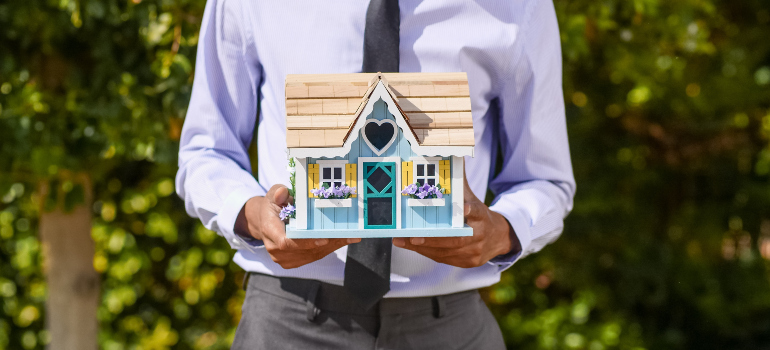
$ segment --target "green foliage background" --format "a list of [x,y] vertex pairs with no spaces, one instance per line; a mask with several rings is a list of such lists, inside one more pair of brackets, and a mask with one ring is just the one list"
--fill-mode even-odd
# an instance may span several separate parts
[[[502,282],[483,291],[512,349],[770,349],[770,185],[770,3],[762,0],[570,0],[555,0],[563,42],[565,96],[578,195],[563,236],[556,243],[505,272]],[[56,199],[37,196],[37,187],[46,181],[65,194],[68,205],[77,204],[84,194],[72,174],[87,174],[93,181],[95,198],[92,236],[98,246],[93,266],[103,275],[99,341],[103,349],[227,349],[240,315],[242,272],[230,260],[232,252],[223,240],[186,215],[182,203],[173,193],[178,139],[190,92],[198,33],[204,2],[200,0],[5,0],[0,7],[0,349],[42,349],[50,339],[44,327],[45,287],[37,228],[40,212]]]

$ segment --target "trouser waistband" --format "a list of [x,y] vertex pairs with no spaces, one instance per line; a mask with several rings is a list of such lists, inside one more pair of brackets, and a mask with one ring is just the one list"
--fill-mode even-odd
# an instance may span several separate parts
[[428,297],[400,298],[385,298],[379,301],[375,306],[368,310],[359,305],[344,287],[314,280],[285,277],[278,277],[256,273],[248,273],[247,279],[243,285],[286,299],[307,304],[308,308],[308,319],[313,320],[321,310],[333,312],[371,316],[394,314],[402,314],[416,312],[433,312],[434,317],[443,317],[447,304],[478,295],[476,290],[467,291],[444,295]]

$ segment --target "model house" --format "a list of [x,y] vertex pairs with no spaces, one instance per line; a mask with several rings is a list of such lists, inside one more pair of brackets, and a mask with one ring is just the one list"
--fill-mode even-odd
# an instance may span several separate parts
[[286,79],[286,118],[288,154],[296,163],[295,198],[296,216],[287,227],[287,237],[304,238],[459,236],[472,235],[472,229],[463,224],[463,156],[474,156],[474,135],[468,82],[466,73],[362,73],[358,74],[288,75]]

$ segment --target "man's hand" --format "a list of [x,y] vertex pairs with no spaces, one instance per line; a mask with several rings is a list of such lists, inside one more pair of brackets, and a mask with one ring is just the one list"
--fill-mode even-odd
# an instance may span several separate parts
[[466,179],[464,179],[464,213],[466,223],[473,228],[473,236],[467,237],[433,237],[394,238],[392,242],[395,246],[415,251],[437,262],[464,268],[477,267],[483,265],[496,256],[507,253],[513,250],[521,250],[520,243],[507,220],[500,214],[492,211],[472,193]]
[[285,224],[279,217],[280,210],[294,200],[289,195],[288,189],[282,185],[274,185],[264,197],[254,197],[248,200],[239,214],[235,226],[236,234],[248,235],[263,242],[267,251],[274,262],[286,269],[295,268],[315,261],[324,257],[347,244],[360,242],[360,238],[356,239],[290,239],[286,237]]

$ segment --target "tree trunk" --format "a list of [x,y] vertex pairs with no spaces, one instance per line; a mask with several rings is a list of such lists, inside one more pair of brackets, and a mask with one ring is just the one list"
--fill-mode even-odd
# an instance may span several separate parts
[[[97,319],[97,309],[100,297],[99,276],[92,265],[95,251],[91,235],[91,213],[92,191],[89,179],[84,176],[77,181],[84,187],[85,202],[76,206],[73,210],[65,212],[63,202],[59,202],[55,210],[47,212],[43,210],[40,219],[40,234],[43,250],[43,263],[48,289],[48,298],[46,308],[46,321],[51,341],[47,349],[54,350],[96,350],[98,346],[97,335],[98,328]],[[40,192],[45,199],[48,192],[47,184],[42,184]],[[61,193],[58,198],[65,197]]]

